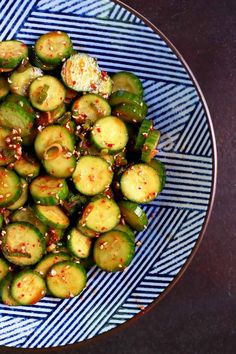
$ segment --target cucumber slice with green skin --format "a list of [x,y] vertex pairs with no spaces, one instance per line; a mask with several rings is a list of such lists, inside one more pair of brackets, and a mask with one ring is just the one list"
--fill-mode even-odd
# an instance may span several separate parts
[[72,228],[67,236],[67,247],[70,252],[75,256],[79,258],[87,258],[89,255],[91,250],[92,244],[92,239],[86,236],[77,229],[76,228]]
[[112,76],[113,86],[112,92],[115,92],[121,90],[127,91],[135,94],[142,98],[143,94],[143,89],[142,84],[138,77],[134,74],[130,72],[127,72],[123,71],[117,73]]
[[27,96],[29,91],[29,87],[33,80],[41,76],[43,76],[43,74],[42,70],[36,67],[30,66],[27,69],[22,72],[14,71],[9,78],[8,81],[10,85],[10,89],[12,93],[15,93],[23,96]]
[[113,115],[118,117],[128,123],[141,123],[145,117],[147,113],[147,107],[145,103],[143,101],[143,105],[141,106],[134,103],[123,103],[119,104],[114,107],[113,106],[112,113]]
[[[35,112],[31,105],[30,101],[25,97],[24,96],[12,93],[13,94],[9,94],[6,98],[6,102],[10,102],[16,104],[22,109],[23,109],[30,119],[32,123],[28,128],[29,128],[31,133],[31,128],[32,128],[35,117],[36,117]],[[18,127],[12,127],[16,129]]]
[[45,159],[41,161],[47,173],[55,177],[62,178],[67,178],[71,176],[72,176],[76,166],[76,159],[74,155],[72,155],[72,153],[67,151],[63,151],[59,152],[58,146],[55,146],[45,151],[44,155]]
[[61,73],[62,78],[66,86],[78,92],[90,92],[96,90],[100,82],[100,71],[96,59],[86,54],[77,54],[70,56],[63,65]]
[[144,144],[145,140],[150,132],[150,131],[153,127],[153,125],[152,121],[145,119],[143,120],[138,133],[135,144],[135,149],[137,150],[141,150]]
[[13,69],[18,66],[23,59],[27,58],[28,54],[28,49],[26,44],[17,40],[8,40],[0,42],[0,67],[3,68],[9,69]]
[[0,283],[4,277],[8,274],[9,270],[9,264],[7,263],[5,259],[1,258],[0,259]]
[[110,272],[121,271],[125,269],[131,262],[133,258],[135,251],[135,244],[126,233],[117,230],[113,230],[100,236],[95,242],[93,253],[94,259],[97,266],[106,271]]
[[52,71],[57,69],[57,65],[43,63],[37,56],[34,52],[32,56],[32,59],[35,66],[42,70],[47,72],[48,71]]
[[158,194],[160,193],[161,189],[161,180],[159,176],[155,170],[150,166],[144,163],[136,164],[128,168],[122,175],[120,182],[121,190],[124,196],[129,200],[139,203],[147,203],[155,199]]
[[86,285],[87,277],[85,269],[79,264],[71,261],[64,261],[58,263],[51,267],[47,275],[46,280],[47,286],[51,294],[56,297],[63,298],[69,298],[74,297],[80,294]]
[[70,38],[67,33],[59,31],[54,31],[41,35],[35,44],[35,52],[38,58],[44,63],[54,65],[58,65],[63,59],[68,58],[72,54],[73,46]]
[[116,230],[121,231],[127,234],[129,237],[131,241],[135,242],[135,237],[134,233],[130,227],[126,224],[123,224],[121,223],[117,225],[113,230]]
[[66,112],[63,116],[58,119],[57,123],[65,127],[71,134],[75,134],[76,128],[76,124],[74,120],[73,121],[72,116],[70,112]]
[[100,119],[96,121],[91,132],[91,140],[94,145],[100,150],[106,149],[108,153],[114,154],[124,149],[128,141],[128,132],[126,127],[123,121],[116,117],[112,116],[108,116]]
[[33,198],[36,203],[44,205],[59,205],[61,201],[66,199],[69,193],[69,190],[65,179],[60,178],[56,178],[51,176],[44,175],[46,176],[40,176],[34,179],[30,185],[30,191]]
[[38,218],[44,223],[48,226],[51,227],[61,229],[65,229],[69,226],[69,222],[70,223],[68,218],[59,206],[51,206],[35,205],[34,209]]
[[29,94],[30,100],[33,106],[41,111],[49,111],[54,110],[63,103],[66,95],[66,90],[62,83],[58,79],[53,76],[48,75],[44,75],[35,79],[31,84],[29,88]]
[[12,204],[8,206],[8,209],[12,211],[16,210],[22,207],[26,202],[28,198],[28,185],[26,181],[22,178],[20,179],[21,183],[21,187],[22,191],[20,197]]
[[14,169],[21,177],[28,178],[34,178],[38,176],[40,171],[40,164],[38,160],[37,161],[35,157],[28,155],[30,154],[23,154],[20,160],[16,161],[14,164]]
[[99,237],[100,233],[97,232],[90,229],[85,226],[83,226],[81,225],[82,221],[80,219],[77,224],[77,229],[83,234],[87,237],[93,238],[98,237]]
[[112,107],[117,105],[123,103],[131,104],[134,103],[140,106],[142,106],[144,102],[140,96],[130,92],[122,90],[118,90],[120,91],[113,92],[110,97],[109,99],[109,103]]
[[92,124],[94,123],[100,118],[111,115],[111,108],[107,101],[102,97],[96,94],[89,93],[91,94],[86,94],[77,99],[73,104],[72,109],[72,115],[73,117],[79,124],[84,122],[88,119]]
[[31,270],[23,270],[14,276],[11,284],[10,291],[11,295],[15,300],[18,304],[25,305],[32,305],[36,303],[42,299],[46,294],[46,284],[43,278],[38,272]]
[[61,252],[57,253],[53,253],[45,255],[36,266],[35,269],[35,271],[39,273],[41,276],[45,278],[50,268],[57,263],[60,262],[68,260],[72,259],[70,258],[72,257],[68,254],[64,252]]
[[15,300],[11,295],[10,288],[11,290],[11,285],[13,277],[14,276],[10,273],[1,281],[0,286],[0,293],[2,302],[6,305],[11,306],[18,306],[18,304]]
[[21,184],[20,179],[16,174],[14,171],[6,169],[2,167],[0,167],[0,207],[6,207],[14,203],[20,196],[22,192]]
[[29,135],[33,126],[34,117],[33,119],[31,110],[27,113],[23,107],[23,100],[19,102],[22,102],[22,106],[16,103],[12,102],[9,101],[9,95],[6,100],[0,104],[0,125],[7,128],[12,129],[16,129],[20,131],[21,132],[21,136],[24,137]]
[[93,91],[92,92],[101,96],[106,99],[108,99],[112,92],[113,83],[112,80],[109,75],[105,71],[101,71],[100,74],[100,82],[96,89]]
[[141,159],[143,162],[149,163],[152,159],[157,154],[157,150],[156,150],[158,143],[160,139],[160,131],[154,130],[152,132],[151,130],[145,140],[144,144],[142,148],[142,152]]
[[75,194],[71,193],[70,193],[68,198],[66,199],[68,200],[63,201],[63,207],[69,215],[71,215],[79,211],[79,209],[87,203],[87,198],[84,196],[80,194],[73,195]]
[[4,99],[8,94],[10,90],[9,84],[7,80],[4,78],[0,76],[0,100]]
[[95,156],[99,156],[105,160],[111,165],[113,165],[114,161],[114,155],[109,155],[107,149],[101,150],[100,151],[89,141],[85,139],[86,140],[82,140],[78,145],[77,149],[82,156],[88,156],[86,155]]
[[119,204],[122,216],[125,220],[127,224],[129,224],[132,228],[133,229],[137,231],[141,231],[145,229],[146,228],[148,224],[148,220],[147,216],[140,206],[138,204],[131,202],[122,200]]
[[9,149],[6,143],[6,138],[11,135],[11,130],[7,128],[0,127],[0,166],[4,166],[9,164],[10,163],[15,161],[14,154],[15,156],[15,150],[13,150]]
[[35,150],[37,155],[40,160],[44,158],[44,152],[50,147],[56,144],[63,147],[64,148],[71,152],[73,152],[74,148],[74,136],[68,132],[66,128],[59,125],[52,125],[44,128],[37,136],[34,143]]
[[91,196],[96,195],[103,192],[107,188],[108,188],[111,183],[113,178],[113,174],[112,169],[108,163],[103,159],[99,157],[95,156],[82,156],[77,162],[76,168],[73,174],[72,178],[76,188],[79,192],[85,195]]
[[40,233],[38,229],[31,224],[27,222],[15,222],[7,225],[2,240],[2,250],[4,255],[7,260],[14,264],[22,266],[32,265],[38,262],[42,257],[45,251],[45,240],[44,236]]
[[114,228],[119,223],[120,219],[120,211],[118,206],[115,201],[104,196],[99,197],[87,205],[83,212],[81,221],[81,225],[86,227],[94,231],[99,233],[103,233],[108,231]]
[[165,185],[166,179],[166,171],[165,166],[161,161],[156,159],[152,159],[148,164],[153,168],[155,169],[161,180],[161,190],[159,191],[162,191]]
[[11,221],[14,222],[21,222],[21,221],[30,223],[32,225],[38,229],[42,235],[46,235],[45,234],[47,230],[47,226],[39,220],[35,214],[34,210],[30,207],[26,207],[28,208],[22,208],[20,209],[15,211],[11,216]]
[[47,112],[50,113],[51,118],[52,122],[53,123],[63,116],[66,112],[66,107],[65,103],[63,103],[61,104],[54,110]]

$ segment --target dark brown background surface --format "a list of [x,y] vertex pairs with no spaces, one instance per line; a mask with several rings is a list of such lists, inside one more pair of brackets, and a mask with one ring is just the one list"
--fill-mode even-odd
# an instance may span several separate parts
[[[79,347],[68,347],[52,352],[70,354],[164,354],[193,354],[236,353],[236,192],[235,146],[236,96],[236,0],[124,0],[124,2],[140,12],[163,32],[177,48],[189,65],[198,81],[208,103],[214,125],[218,150],[218,183],[216,197],[212,215],[206,232],[200,247],[194,259],[182,278],[170,293],[151,311],[137,321],[133,321],[129,326],[100,339],[85,344]],[[16,353],[26,353],[22,349]],[[13,350],[6,350],[7,353],[13,353]],[[6,351],[1,348],[1,353]]]

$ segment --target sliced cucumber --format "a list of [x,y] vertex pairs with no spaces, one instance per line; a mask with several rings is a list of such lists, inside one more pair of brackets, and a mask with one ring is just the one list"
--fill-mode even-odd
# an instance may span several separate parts
[[38,58],[44,63],[54,65],[58,65],[64,58],[68,58],[71,55],[73,48],[71,40],[67,33],[59,31],[54,31],[41,35],[35,44],[35,52]]
[[113,230],[102,235],[96,240],[93,253],[94,259],[97,266],[104,270],[111,272],[120,271],[124,270],[131,262],[133,258],[135,250],[135,245],[133,241],[129,237],[126,233],[117,230]]
[[80,193],[91,196],[101,193],[111,184],[113,176],[112,170],[109,164],[103,159],[99,157],[95,156],[82,156],[78,161],[74,172],[72,177],[76,188]]
[[77,229],[83,234],[87,237],[93,238],[98,237],[99,237],[100,233],[97,232],[90,229],[85,226],[82,226],[81,224],[81,220],[79,220],[77,224]]
[[[147,227],[148,223],[148,219],[146,214],[145,213],[138,204],[131,202],[123,200],[122,200],[119,204],[122,216],[125,220],[134,230],[141,231],[145,229]],[[128,233],[127,230],[126,233]]]
[[4,99],[6,97],[10,90],[9,84],[7,80],[3,77],[0,76],[0,100]]
[[[31,122],[28,127],[31,134],[31,131],[35,117],[36,117],[35,112],[29,100],[25,97],[21,95],[11,93],[7,96],[5,101],[8,102],[15,104],[16,104],[23,110],[30,120]],[[18,127],[11,127],[16,129]]]
[[71,112],[66,112],[63,116],[58,119],[57,123],[61,125],[67,129],[70,133],[75,135],[76,127],[76,125],[75,120],[72,119],[72,115]]
[[7,263],[5,259],[1,258],[0,259],[0,283],[4,277],[8,274],[9,270],[9,264]]
[[[19,101],[19,103],[20,104],[16,103],[10,101],[10,96],[8,96],[6,100],[0,104],[0,125],[7,128],[12,129],[16,129],[20,131],[21,131],[21,136],[24,137],[29,135],[33,126],[34,116],[31,109],[26,111],[24,108],[24,103],[23,99]],[[21,106],[20,102],[22,102]]]
[[115,92],[121,90],[127,91],[135,94],[142,98],[143,94],[143,89],[142,84],[138,77],[134,74],[130,72],[127,72],[123,71],[117,73],[112,76],[113,86],[112,92]]
[[113,116],[107,116],[109,117],[102,118],[96,121],[91,132],[91,140],[99,150],[106,149],[108,153],[115,153],[120,151],[125,148],[128,141],[128,132],[124,122],[118,118]]
[[26,181],[22,178],[20,179],[21,185],[21,189],[22,191],[20,197],[12,204],[8,206],[8,209],[12,211],[15,210],[19,209],[19,208],[23,207],[23,206],[26,202],[28,198],[28,185]]
[[66,178],[70,177],[73,173],[75,169],[76,165],[76,159],[74,155],[72,155],[72,153],[68,151],[60,151],[60,150],[57,143],[56,147],[55,145],[46,150],[44,154],[44,160],[42,160],[42,163],[47,173],[55,177],[62,178]]
[[37,155],[39,159],[43,159],[44,156],[44,152],[52,146],[56,144],[63,147],[68,150],[68,151],[73,152],[74,148],[74,139],[73,135],[69,133],[67,129],[59,125],[52,125],[44,128],[37,136],[34,143],[35,150]]
[[161,189],[161,180],[159,176],[155,170],[150,166],[146,164],[135,164],[127,169],[123,174],[121,178],[120,184],[121,186],[121,190],[125,197],[130,200],[139,203],[147,203],[155,199],[158,194],[160,193]]
[[0,289],[1,299],[4,304],[10,306],[17,306],[18,304],[15,300],[11,295],[10,288],[11,290],[11,285],[13,277],[14,276],[10,273],[1,281],[0,285]]
[[22,221],[30,223],[38,229],[42,235],[46,235],[45,234],[47,230],[47,226],[36,217],[34,210],[30,207],[26,207],[28,208],[22,208],[14,212],[11,216],[11,221],[14,222],[20,222]]
[[54,227],[60,229],[66,229],[69,225],[69,220],[67,216],[65,214],[60,207],[56,206],[51,206],[35,205],[35,211],[37,216],[42,222],[51,227]]
[[67,236],[67,247],[72,254],[73,255],[79,258],[86,258],[89,256],[91,249],[92,243],[92,239],[86,236],[77,229],[76,228],[72,228]]
[[51,176],[44,175],[46,176],[40,176],[34,179],[30,185],[30,191],[33,198],[36,203],[44,205],[59,205],[61,201],[66,199],[69,193],[69,190],[65,179],[60,178],[56,178]]
[[70,258],[72,257],[68,254],[64,252],[60,252],[58,253],[51,253],[44,256],[36,266],[35,269],[42,277],[46,277],[47,274],[50,268],[57,263],[60,262],[68,260],[72,259]]
[[161,189],[162,191],[165,185],[166,179],[166,171],[165,166],[161,161],[156,159],[152,159],[148,164],[153,168],[155,169],[161,180]]
[[130,92],[122,90],[118,90],[120,91],[113,92],[109,99],[109,103],[112,107],[122,103],[132,104],[133,103],[138,105],[141,106],[145,103],[144,102],[140,96]]
[[45,249],[45,239],[38,229],[31,224],[27,222],[15,222],[7,225],[2,240],[2,248],[5,258],[14,264],[22,266],[32,265],[38,262],[42,257],[44,253]]
[[102,97],[98,95],[90,93],[91,94],[86,94],[77,99],[73,104],[72,109],[72,113],[73,117],[79,124],[85,122],[83,121],[89,120],[93,125],[97,119],[102,118],[106,116],[110,116],[111,114],[111,108],[107,101]]
[[23,155],[20,160],[16,161],[14,164],[14,168],[17,173],[22,177],[27,178],[34,178],[39,175],[40,169],[40,164],[38,160],[37,161],[35,157],[28,155],[30,154],[23,154]]
[[98,65],[96,60],[92,57],[86,54],[76,54],[67,59],[62,68],[61,75],[64,82],[66,86],[76,91],[81,92],[79,91],[90,92],[96,90],[100,82],[100,73]]
[[23,59],[27,58],[28,54],[28,50],[27,45],[20,41],[16,40],[8,40],[0,42],[0,67],[2,68],[9,69],[13,69],[18,66]]
[[102,196],[97,199],[89,203],[85,209],[84,209],[81,221],[81,226],[85,226],[94,231],[99,233],[106,232],[114,228],[119,223],[120,219],[120,211],[118,206],[115,201],[104,196]]
[[22,72],[17,71],[17,70],[12,73],[9,79],[10,87],[11,92],[24,96],[27,96],[29,92],[29,87],[33,80],[41,76],[43,76],[43,74],[42,70],[36,67],[30,66],[27,68]]
[[127,234],[129,237],[131,241],[135,242],[135,237],[134,233],[130,227],[126,224],[121,223],[117,225],[114,229],[115,230],[121,231]]
[[86,285],[87,277],[85,269],[79,264],[71,261],[64,261],[58,263],[51,267],[48,273],[46,278],[47,286],[51,294],[57,297],[62,298],[68,298],[76,296],[80,294]]
[[37,56],[34,51],[33,55],[33,59],[32,57],[34,65],[44,71],[49,72],[47,71],[52,71],[56,69],[57,69],[57,65],[43,63]]
[[142,152],[141,159],[143,162],[149,163],[153,157],[157,154],[157,150],[156,150],[160,137],[160,131],[155,130],[151,130],[145,140],[144,144],[142,148]]
[[150,132],[150,129],[152,129],[153,125],[152,121],[145,119],[142,122],[141,126],[140,126],[138,134],[136,140],[135,145],[135,149],[137,150],[141,150],[145,141],[145,140]]
[[0,166],[4,166],[9,164],[10,163],[15,161],[15,156],[14,158],[15,152],[15,150],[13,149],[9,149],[8,145],[6,142],[6,138],[10,138],[11,134],[11,130],[7,128],[0,127]]
[[116,105],[112,110],[112,114],[120,118],[126,122],[129,123],[138,123],[142,122],[145,117],[147,113],[147,107],[145,103],[141,106],[134,103],[123,103]]
[[19,178],[14,171],[9,170],[2,167],[0,167],[0,207],[6,207],[14,203],[20,196],[22,191],[20,179]]
[[44,280],[38,272],[31,270],[23,270],[14,276],[11,285],[10,291],[11,295],[15,300],[18,304],[25,305],[31,305],[36,303],[42,299],[46,294],[46,285]]
[[35,79],[31,84],[29,90],[29,95],[32,105],[36,108],[42,111],[49,111],[54,110],[63,103],[65,98],[66,92],[65,88],[59,80],[53,76],[48,75],[44,75]]

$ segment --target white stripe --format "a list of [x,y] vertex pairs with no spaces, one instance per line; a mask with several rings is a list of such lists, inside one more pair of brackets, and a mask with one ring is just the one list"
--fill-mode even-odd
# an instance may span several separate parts
[[176,196],[182,196],[184,198],[186,196],[190,196],[188,197],[193,198],[195,197],[200,199],[200,198],[209,200],[209,193],[203,193],[196,191],[197,192],[190,191],[186,191],[182,188],[181,190],[169,189],[164,188],[163,192],[162,190],[162,195],[171,195],[169,194]]
[[206,155],[206,154],[209,148],[210,150],[211,146],[211,140],[209,140],[203,152],[202,151],[202,155]]
[[186,163],[186,166],[182,165],[173,165],[173,160],[170,161],[170,163],[167,159],[165,162],[167,170],[170,171],[172,170],[177,171],[189,172],[193,174],[191,179],[195,179],[195,177],[199,178],[200,177],[205,177],[205,175],[208,175],[207,179],[211,180],[212,172],[212,170],[210,170],[207,168],[201,167],[203,168],[198,168],[194,166],[188,165]]
[[98,12],[95,8],[92,12],[90,9],[89,15],[92,16],[98,15],[96,16],[106,15],[108,18],[109,12],[109,11],[113,6],[113,5],[109,0],[106,5],[102,5],[104,6],[100,9],[99,14]]
[[171,152],[161,152],[160,150],[159,155],[163,157],[169,157],[175,159],[186,159],[186,161],[190,160],[191,161],[198,161],[202,162],[204,161],[210,163],[212,163],[212,159],[208,157],[204,156],[199,156],[189,155],[181,153]]

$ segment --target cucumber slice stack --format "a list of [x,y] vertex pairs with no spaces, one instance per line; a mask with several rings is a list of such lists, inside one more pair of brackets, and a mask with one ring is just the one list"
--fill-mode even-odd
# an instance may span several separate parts
[[32,48],[19,41],[11,40],[0,42],[0,227],[1,231],[0,292],[1,301],[8,306],[33,305],[46,295],[62,298],[71,298],[80,294],[86,286],[87,270],[94,266],[108,272],[124,271],[131,263],[135,253],[135,234],[148,228],[148,219],[141,205],[153,201],[164,188],[166,177],[165,167],[161,161],[154,159],[161,133],[154,128],[151,120],[146,117],[148,110],[144,97],[142,82],[134,73],[122,71],[110,75],[99,67],[97,60],[88,54],[74,50],[72,41],[66,32],[54,31],[41,35]]

